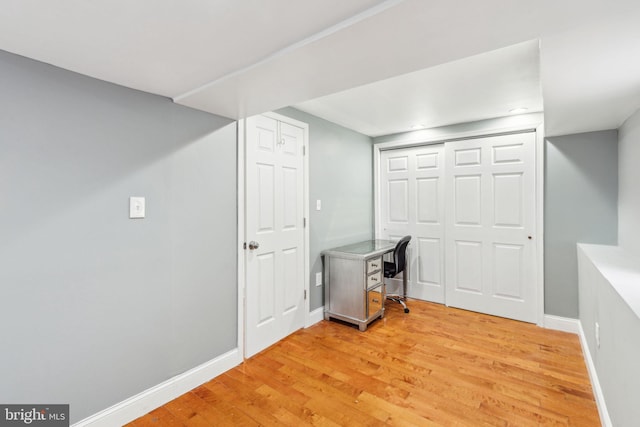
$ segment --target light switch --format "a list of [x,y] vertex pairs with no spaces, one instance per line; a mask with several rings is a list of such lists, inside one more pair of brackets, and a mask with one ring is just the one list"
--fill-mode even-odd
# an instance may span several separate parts
[[316,278],[315,283],[316,281],[316,286],[321,286],[322,284],[322,272],[316,272]]
[[316,210],[319,211],[321,210],[321,200],[316,200]]
[[141,218],[145,218],[145,197],[130,197],[130,218],[133,219]]

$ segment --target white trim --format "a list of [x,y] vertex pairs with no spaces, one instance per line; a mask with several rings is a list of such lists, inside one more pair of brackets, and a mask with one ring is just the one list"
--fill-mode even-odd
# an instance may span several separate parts
[[501,134],[518,133],[530,131],[538,131],[539,127],[543,125],[543,115],[538,113],[534,113],[529,115],[515,116],[484,120],[480,122],[475,122],[467,124],[466,128],[470,127],[475,129],[459,131],[460,125],[454,125],[411,132],[389,137],[393,139],[386,142],[379,142],[374,144],[374,150],[383,150],[406,148],[414,146],[443,143],[450,141],[499,135]]
[[597,406],[602,427],[613,427],[613,424],[609,415],[605,400],[603,391],[600,384],[594,362],[591,356],[585,334],[581,322],[578,323],[579,331],[579,336],[583,354],[586,364]]
[[378,144],[374,144],[373,149],[373,157],[374,165],[373,163],[374,179],[374,190],[373,194],[374,200],[374,238],[379,239],[382,234],[382,228],[381,224],[380,219],[381,206],[379,205],[381,200],[379,180],[380,178],[380,166],[381,150]]
[[580,323],[578,319],[574,319],[552,315],[544,315],[543,326],[544,328],[554,330],[578,334],[580,333]]
[[238,121],[237,144],[237,234],[238,232],[237,247],[238,252],[237,261],[237,296],[238,300],[237,321],[237,346],[241,355],[244,355],[245,344],[244,323],[246,282],[245,277],[245,252],[244,248],[245,236],[245,148],[246,120],[242,119]]
[[465,139],[513,133],[530,132],[536,132],[535,174],[536,196],[536,218],[535,231],[536,247],[535,300],[537,315],[537,326],[543,326],[545,321],[544,306],[544,184],[544,117],[542,113],[534,113],[525,115],[497,118],[459,125],[446,126],[439,128],[427,129],[391,136],[389,141],[375,143],[373,147],[374,169],[374,232],[377,239],[382,235],[380,220],[380,188],[379,184],[380,174],[379,167],[381,151],[387,150],[442,143]]
[[324,306],[322,306],[318,308],[309,313],[309,314],[306,325],[307,328],[314,325],[314,324],[318,323],[324,319]]
[[580,342],[583,355],[591,383],[597,406],[602,426],[607,427],[613,427],[606,405],[603,392],[601,388],[593,360],[591,356],[584,331],[581,322],[577,319],[568,318],[551,315],[544,315],[544,328],[566,332],[578,335]]
[[214,359],[146,390],[117,404],[75,423],[72,427],[83,427],[87,426],[96,427],[109,427],[128,423],[140,417],[225,372],[242,363],[242,357],[238,349],[234,349]]
[[310,223],[309,200],[309,154],[310,150],[309,145],[309,125],[305,124],[304,128],[305,150],[303,162],[304,170],[304,202],[304,216],[306,219],[304,234],[304,240],[305,244],[304,248],[305,252],[304,257],[304,268],[305,286],[307,298],[305,300],[305,325],[309,325],[311,320],[310,305],[311,294],[310,291]]
[[537,285],[536,289],[537,301],[538,319],[537,326],[543,326],[545,317],[544,308],[544,177],[545,165],[544,128],[544,121],[542,121],[535,130],[536,134],[535,184],[536,188],[536,227],[534,235],[536,242],[536,281]]

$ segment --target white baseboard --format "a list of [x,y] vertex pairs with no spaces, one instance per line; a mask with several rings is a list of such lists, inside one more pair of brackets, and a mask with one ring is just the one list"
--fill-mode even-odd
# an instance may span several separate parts
[[98,413],[73,424],[73,427],[109,427],[117,425],[123,425],[155,409],[242,363],[243,359],[238,349],[234,349],[216,358],[140,393]]
[[600,385],[594,362],[590,353],[587,341],[581,323],[579,323],[579,336],[582,349],[586,364],[593,390],[602,426],[607,427],[613,427],[606,405],[603,392]]
[[579,337],[583,354],[592,386],[602,426],[607,427],[613,427],[606,405],[593,360],[591,356],[584,331],[579,320],[550,315],[544,315],[544,327],[550,329],[562,331],[577,334]]
[[305,327],[309,327],[323,320],[324,318],[324,307],[322,306],[318,308],[309,313],[307,324]]
[[544,328],[577,334],[579,334],[580,330],[580,323],[578,319],[567,318],[558,316],[544,314]]

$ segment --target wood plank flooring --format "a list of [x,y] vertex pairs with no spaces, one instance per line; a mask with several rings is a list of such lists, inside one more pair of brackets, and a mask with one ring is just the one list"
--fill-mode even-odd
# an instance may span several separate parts
[[388,303],[386,318],[374,322],[366,332],[359,332],[357,328],[332,321],[323,321],[307,329],[297,332],[220,376],[129,424],[130,427],[163,426],[366,426],[386,425],[407,426],[601,426],[578,338],[571,334],[543,329],[530,324],[464,311],[426,302],[410,301],[411,314],[405,314],[399,304]]

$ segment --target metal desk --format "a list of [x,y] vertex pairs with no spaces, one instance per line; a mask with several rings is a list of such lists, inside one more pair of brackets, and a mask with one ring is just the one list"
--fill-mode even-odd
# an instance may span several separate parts
[[384,316],[385,287],[384,286],[383,255],[395,250],[396,242],[385,240],[369,240],[323,251],[324,261],[325,302],[324,317],[327,320],[334,318],[358,325],[361,332],[365,331],[369,323],[378,318]]

